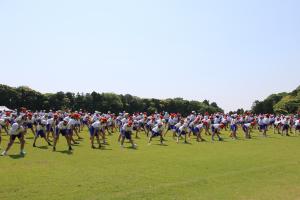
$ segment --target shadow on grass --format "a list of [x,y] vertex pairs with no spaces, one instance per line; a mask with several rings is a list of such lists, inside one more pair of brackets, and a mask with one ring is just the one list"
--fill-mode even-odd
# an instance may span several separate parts
[[166,147],[169,145],[165,144],[155,144],[153,145]]
[[46,150],[48,149],[48,146],[39,146],[38,148],[38,146],[35,148]]
[[123,148],[127,149],[136,150],[138,149],[136,148],[131,147],[133,146],[128,146]]
[[73,152],[68,150],[64,150],[62,151],[56,151],[56,152],[68,155],[73,155]]
[[98,150],[105,151],[111,151],[113,149],[104,148],[106,147],[102,147],[99,149],[98,147]]
[[192,143],[190,142],[184,142],[181,144],[188,145],[192,145]]
[[25,158],[25,156],[20,154],[15,154],[17,155],[9,155],[10,158],[15,159],[20,159]]

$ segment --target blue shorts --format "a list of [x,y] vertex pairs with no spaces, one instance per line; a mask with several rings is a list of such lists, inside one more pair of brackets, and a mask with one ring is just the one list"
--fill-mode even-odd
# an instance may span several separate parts
[[186,135],[186,132],[184,131],[179,131],[179,136],[182,135]]
[[212,126],[211,129],[214,134],[215,131],[215,127]]
[[161,135],[161,134],[157,132],[152,131],[152,137],[162,136]]
[[284,124],[282,130],[288,130],[289,129],[289,125],[288,124]]
[[47,132],[53,131],[53,129],[50,124],[47,124],[46,127]]
[[146,128],[149,129],[152,127],[148,124],[146,124]]
[[44,137],[46,136],[44,131],[42,130],[38,130],[40,131],[37,131],[35,136],[37,137],[41,136],[40,137],[46,138]]
[[71,129],[67,129],[67,134],[72,135],[73,135],[73,130]]
[[265,124],[259,126],[260,128],[260,130],[266,130],[267,129],[267,125]]
[[243,128],[242,126],[244,132],[247,132],[248,131],[248,127],[244,125],[243,124]]
[[57,128],[56,129],[56,135],[62,134],[62,136],[67,136],[68,134],[68,133],[67,129],[63,129],[61,130]]
[[230,130],[234,132],[238,131],[237,130],[237,126],[238,125],[234,124],[230,126]]
[[33,124],[31,123],[27,123],[27,127],[30,128],[34,127],[33,126]]
[[175,125],[169,125],[168,130],[172,130],[175,129]]
[[200,132],[200,129],[197,127],[196,126],[193,130],[193,133],[196,134]]
[[124,131],[122,136],[126,138],[127,139],[131,140],[131,132],[127,131]]
[[14,141],[17,137],[18,138],[20,139],[24,136],[20,133],[17,135],[12,135],[11,134],[10,139]]
[[99,136],[99,129],[95,129],[92,125],[89,129],[90,136]]

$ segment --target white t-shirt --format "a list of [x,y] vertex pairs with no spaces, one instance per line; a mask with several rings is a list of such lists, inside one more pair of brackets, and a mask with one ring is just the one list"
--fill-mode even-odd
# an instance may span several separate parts
[[70,119],[67,126],[68,128],[69,129],[70,129],[76,125],[76,120],[72,119]]
[[183,125],[179,127],[180,132],[185,131],[187,132],[187,129],[188,125],[189,124],[185,123]]
[[96,129],[99,129],[100,127],[100,121],[98,120],[96,121],[91,125]]
[[37,127],[37,131],[43,130],[44,132],[45,130],[45,126],[43,126],[40,124],[38,124]]
[[10,135],[17,135],[25,129],[17,123],[14,123],[11,127],[10,131],[9,132]]
[[129,127],[127,123],[126,122],[123,126],[123,130],[127,132],[132,132],[132,127]]
[[163,126],[159,127],[157,124],[152,130],[153,132],[160,133],[163,131]]
[[61,130],[67,129],[67,125],[64,125],[64,123],[62,120],[58,125],[57,127]]

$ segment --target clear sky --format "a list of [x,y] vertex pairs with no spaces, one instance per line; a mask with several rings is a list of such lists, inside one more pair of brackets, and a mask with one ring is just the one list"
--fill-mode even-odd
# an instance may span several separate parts
[[70,91],[75,92],[113,92],[119,94],[130,94],[142,97],[164,98],[173,97],[181,97],[191,100],[208,100],[216,102],[227,111],[242,107],[248,110],[256,99],[262,100],[270,94],[283,91],[290,91],[296,88],[300,83],[300,0],[130,0],[84,0],[80,1],[70,0],[33,1],[29,0],[0,0],[0,83],[15,86],[25,85],[42,92]]

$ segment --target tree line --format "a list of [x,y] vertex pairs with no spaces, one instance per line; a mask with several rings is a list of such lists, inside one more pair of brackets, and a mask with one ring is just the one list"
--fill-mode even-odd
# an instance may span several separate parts
[[131,113],[138,112],[146,112],[150,114],[156,112],[161,112],[166,111],[170,113],[176,113],[178,112],[184,115],[188,115],[191,111],[195,111],[199,113],[209,112],[207,113],[225,112],[214,102],[210,103],[208,100],[200,101],[191,101],[180,98],[166,99],[162,100],[153,98],[149,99],[136,97],[129,94],[124,95],[120,95],[112,93],[99,93],[95,92],[89,93],[79,93],[65,92],[49,93],[43,94],[28,87],[24,86],[16,87],[12,87],[0,84],[0,105],[4,105],[12,109],[16,109],[21,107],[25,107],[33,111],[40,110],[70,110],[75,111],[81,109],[89,112],[93,112],[96,110],[100,112],[105,112],[110,111],[114,113],[118,113],[124,111]]
[[266,98],[265,100],[261,101],[256,100],[253,104],[252,108],[252,112],[257,114],[261,113],[280,114],[288,114],[300,112],[300,85],[298,88],[289,93],[285,92],[276,94],[273,94]]

